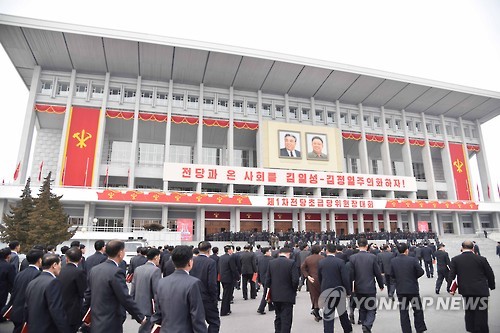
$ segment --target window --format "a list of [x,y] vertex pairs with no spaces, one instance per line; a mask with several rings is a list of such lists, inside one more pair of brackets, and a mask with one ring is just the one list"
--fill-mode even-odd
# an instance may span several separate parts
[[351,125],[358,125],[358,115],[351,115]]
[[98,85],[93,85],[92,90],[92,98],[101,99],[102,99],[104,91],[104,86]]
[[184,106],[184,95],[182,94],[173,94],[172,99],[172,105],[175,107],[179,107],[183,108]]
[[379,160],[374,160],[370,161],[372,162],[372,174],[379,174],[378,161]]
[[202,150],[202,164],[215,165],[219,165],[221,164],[221,160],[222,150],[221,148],[203,147]]
[[190,108],[197,109],[199,105],[198,103],[199,99],[198,96],[189,95],[187,98],[187,107]]
[[59,84],[58,82],[57,95],[62,96],[68,96],[69,92],[69,83],[64,82],[60,82]]
[[420,122],[415,122],[415,131],[418,132],[422,132],[422,123]]
[[256,102],[247,102],[247,113],[250,114],[256,114]]
[[423,163],[421,163],[414,162],[412,165],[414,176],[417,180],[418,181],[425,181],[426,179],[425,174],[424,167]]
[[271,115],[271,104],[262,104],[262,115],[269,116]]
[[124,94],[124,102],[131,103],[135,103],[136,91],[131,89],[125,89]]
[[251,166],[249,164],[249,151],[245,150],[241,150],[235,149],[234,152],[234,160],[235,166],[247,167]]
[[412,132],[413,130],[413,122],[411,121],[406,121],[406,127],[407,131]]
[[461,132],[458,126],[453,126],[453,130],[454,136],[458,136],[457,137],[461,136]]
[[44,95],[51,95],[52,91],[52,81],[42,81],[41,84],[41,88],[40,93]]
[[303,120],[309,120],[310,118],[310,109],[306,108],[302,108],[301,113],[302,115],[301,116]]
[[470,138],[470,130],[469,126],[464,126],[464,129],[465,137]]
[[138,164],[144,166],[154,166],[158,167],[163,165],[164,159],[164,145],[159,144],[139,143],[138,160]]
[[214,99],[212,98],[204,98],[203,101],[203,108],[207,110],[214,110]]
[[226,99],[219,99],[218,101],[218,105],[217,110],[220,111],[228,111],[228,100]]
[[297,111],[297,107],[289,107],[289,118],[292,119],[296,119],[298,118]]
[[441,126],[439,124],[435,124],[434,128],[435,130],[435,134],[441,134]]
[[376,128],[380,128],[381,126],[381,121],[380,117],[374,117],[373,120],[375,129]]
[[141,91],[141,103],[146,104],[152,104],[153,94],[153,92],[151,91]]
[[345,113],[341,113],[340,116],[340,120],[341,124],[347,124],[347,114]]
[[396,119],[395,122],[395,130],[397,131],[402,129],[401,122],[401,120],[400,119]]
[[392,127],[392,122],[390,118],[386,118],[385,121],[385,128],[387,129],[391,129]]
[[433,128],[432,123],[426,123],[426,129],[428,133],[432,133],[433,132]]
[[323,110],[315,110],[315,117],[316,121],[318,121],[322,122],[323,120]]
[[276,105],[275,108],[275,116],[278,117],[283,117],[283,111],[284,107],[280,105]]
[[113,141],[111,146],[110,163],[113,164],[127,165],[130,163],[130,159],[132,147],[132,143],[130,142]]
[[192,164],[194,159],[193,152],[193,148],[190,146],[184,146],[172,145],[170,146],[169,157],[169,162],[178,163],[183,163]]
[[168,103],[168,94],[164,92],[157,92],[156,100],[156,104],[159,105],[166,106]]
[[243,113],[243,101],[233,101],[233,112],[236,113]]
[[398,175],[395,161],[391,161],[392,176],[393,175]]
[[87,84],[79,83],[78,82],[75,86],[75,95],[76,97],[80,97],[84,98],[87,97],[88,88]]
[[366,115],[364,115],[363,118],[363,123],[365,127],[371,127],[371,117]]
[[112,88],[110,86],[109,93],[109,101],[120,101],[121,89],[116,87]]
[[335,121],[335,116],[336,116],[334,111],[327,111],[327,123],[330,124],[335,123],[336,119]]
[[472,133],[472,138],[478,138],[478,133],[476,129],[474,128],[473,127],[471,131]]
[[352,158],[350,159],[351,165],[351,173],[358,173],[358,163],[356,158]]

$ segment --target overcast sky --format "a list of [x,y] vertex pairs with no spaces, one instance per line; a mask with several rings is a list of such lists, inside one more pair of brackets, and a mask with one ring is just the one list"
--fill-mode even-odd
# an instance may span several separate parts
[[[461,0],[379,1],[368,0],[326,1],[226,1],[103,1],[89,0],[77,2],[53,1],[0,0],[0,13],[49,20],[211,42],[277,52],[336,62],[500,92],[500,1],[494,0],[465,1]],[[0,114],[2,118],[0,122],[0,181],[11,182],[15,168],[28,92],[2,47],[0,53]],[[488,156],[493,186],[500,180],[500,158],[496,147],[500,139],[500,120],[499,116],[482,127]]]

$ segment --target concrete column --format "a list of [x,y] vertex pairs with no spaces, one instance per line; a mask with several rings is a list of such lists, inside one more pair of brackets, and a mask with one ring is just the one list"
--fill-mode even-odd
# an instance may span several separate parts
[[168,220],[169,216],[168,215],[169,211],[169,207],[167,205],[163,205],[162,208],[162,218],[161,223],[166,229],[168,225]]
[[[339,100],[336,100],[336,121],[339,131],[342,132],[342,127],[340,115],[340,104]],[[341,157],[345,159],[345,156],[343,148],[343,139],[341,135],[341,141],[339,145],[340,153]],[[344,193],[343,197],[347,197],[347,191],[342,190]],[[343,170],[343,172],[347,172],[347,170]],[[341,164],[344,165],[344,163]]]
[[240,217],[241,209],[240,207],[236,207],[235,210],[235,227],[237,232],[239,232],[241,229],[241,224]]
[[[483,191],[483,196],[484,200],[490,202],[495,201],[498,196],[496,189],[493,185],[487,159],[486,148],[485,143],[482,132],[481,125],[477,119],[476,122],[476,128],[479,136],[480,146],[480,151],[476,154],[480,180]],[[488,197],[488,185],[490,188],[490,197]]]
[[354,233],[355,232],[354,228],[353,219],[353,214],[352,212],[348,212],[347,214],[348,218],[348,228],[347,233],[350,234]]
[[269,208],[269,230],[267,231],[271,232],[271,233],[275,231],[274,210],[272,207],[270,210]]
[[126,232],[131,231],[132,223],[132,208],[130,204],[125,204],[124,208],[123,227],[123,231]]
[[258,188],[258,196],[264,196],[265,194],[265,186],[263,185],[259,185]]
[[330,210],[329,213],[329,230],[332,231],[336,231],[336,227],[335,212],[334,210]]
[[[59,148],[58,161],[58,165],[57,170],[59,177],[55,179],[61,179],[61,185],[62,183],[62,171],[65,166],[64,165],[66,161],[65,151],[66,149],[66,141],[72,134],[67,134],[69,129],[69,124],[71,117],[71,113],[72,101],[75,83],[76,77],[76,70],[72,70],[71,74],[69,92],[66,101],[66,111],[64,117],[62,132],[61,140]],[[96,149],[101,148],[102,150],[102,142],[98,141],[97,140]],[[99,173],[97,168],[95,175],[99,178]],[[53,91],[58,88],[55,85]]]
[[[414,177],[413,168],[412,163],[411,148],[409,141],[409,136],[408,131],[406,125],[406,119],[405,110],[401,110],[402,118],[402,123],[404,131],[405,141],[405,142],[402,148],[402,153],[405,171],[405,176]],[[409,198],[412,199],[416,199],[416,192],[410,192],[409,194]]]
[[364,219],[363,212],[364,211],[361,210],[357,211],[358,223],[358,232],[361,233],[365,231],[364,224]]
[[[229,123],[227,139],[227,164],[225,165],[234,166],[234,109],[233,105],[234,99],[234,91],[233,87],[229,87]],[[228,195],[233,195],[234,191],[234,184],[228,184]]]
[[379,226],[378,213],[373,213],[373,231],[376,232],[380,231]]
[[[263,120],[262,111],[262,92],[260,89],[257,93],[257,111],[259,128],[257,129],[256,138],[256,143],[257,163],[257,167],[262,168],[263,166],[263,161],[264,143],[262,137],[263,136],[262,131]],[[264,192],[263,186],[262,187],[262,196]],[[261,195],[260,192],[260,187],[259,190],[259,195]]]
[[236,209],[235,207],[231,207],[230,210],[230,231],[235,232],[237,231],[236,226]]
[[500,213],[496,212],[492,212],[491,217],[492,215],[492,228],[497,229],[500,227]]
[[435,179],[432,159],[431,152],[429,144],[429,140],[427,131],[425,114],[422,111],[421,116],[422,127],[423,131],[425,140],[425,145],[422,149],[422,157],[424,166],[424,170],[426,178],[426,182],[428,197],[428,199],[433,200],[437,200],[437,195]]
[[[170,79],[168,89],[169,87],[168,96],[167,113],[166,132],[164,152],[164,163],[169,162],[170,150],[171,137],[172,115],[173,92],[173,80],[171,80]],[[163,189],[164,191],[168,191],[168,181],[164,180],[163,185]]]
[[409,230],[410,232],[414,232],[416,231],[415,224],[415,217],[413,212],[412,211],[408,211],[408,216]]
[[448,134],[447,133],[445,120],[443,115],[441,115],[441,124],[443,136],[445,147],[441,152],[441,158],[443,165],[444,173],[447,186],[447,194],[448,200],[457,200],[456,189],[453,174],[453,170],[452,166],[451,157],[449,150]]
[[197,233],[196,237],[197,241],[201,241],[205,240],[205,207],[197,207],[197,212],[196,227]]
[[142,80],[140,76],[137,79],[136,93],[134,115],[134,120],[132,138],[132,143],[130,160],[129,165],[129,171],[128,188],[135,189],[135,169],[137,164],[138,150],[138,134],[139,116],[141,93],[141,88]]
[[[105,77],[104,93],[102,98],[100,114],[99,119],[99,124],[97,136],[96,153],[95,152],[94,168],[92,186],[99,187],[99,182],[100,172],[99,174],[100,166],[103,162],[102,160],[104,141],[106,125],[106,113],[107,103],[109,95],[109,87],[110,73],[108,72]],[[89,94],[91,89],[89,88]]]
[[269,229],[269,211],[267,210],[263,210],[262,213],[262,231],[268,231]]
[[482,233],[483,231],[480,219],[479,213],[477,212],[473,212],[472,215],[473,223],[474,227],[474,231],[477,235],[477,233]]
[[358,105],[359,111],[360,122],[361,134],[361,139],[358,146],[359,150],[360,164],[360,173],[367,174],[369,174],[369,161],[368,156],[367,143],[365,133],[364,122],[363,120],[364,116],[363,107],[361,103]]
[[298,231],[305,231],[306,229],[306,224],[305,209],[300,209],[299,212],[299,218],[300,230]]
[[459,216],[458,212],[454,211],[452,214],[453,223],[454,229],[454,233],[458,235],[462,235],[463,233],[463,226],[460,220],[460,216]]
[[292,210],[292,227],[294,230],[295,231],[301,231],[301,230],[298,218],[297,210],[293,209]]
[[321,211],[321,230],[322,232],[326,232],[328,230],[327,228],[326,211],[322,210],[324,211]]
[[285,94],[284,97],[284,112],[285,120],[287,123],[290,122],[289,113],[289,101],[288,94]]
[[391,161],[389,144],[387,136],[387,131],[385,121],[386,123],[385,114],[385,109],[382,105],[381,110],[381,122],[383,134],[384,139],[381,145],[381,155],[384,175],[393,175],[392,170],[392,165]]
[[[315,101],[314,97],[311,97],[310,100],[310,114],[312,121],[312,125],[315,126],[317,122],[316,119]],[[301,110],[299,110],[300,114],[302,114]]]
[[[388,210],[384,210],[384,227],[385,231],[391,231],[391,218]],[[398,229],[399,228],[403,229],[403,224],[400,218],[398,218]],[[399,225],[400,223],[401,225],[400,227]]]
[[436,211],[431,211],[431,218],[432,228],[435,233],[439,236],[443,234],[443,226],[439,224],[437,213]]

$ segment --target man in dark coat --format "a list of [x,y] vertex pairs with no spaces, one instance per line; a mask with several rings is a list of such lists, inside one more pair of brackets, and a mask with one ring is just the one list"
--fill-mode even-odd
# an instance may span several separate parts
[[219,257],[219,261],[220,281],[222,285],[223,289],[222,304],[221,302],[220,316],[225,316],[230,314],[231,312],[230,304],[232,299],[233,294],[234,286],[239,276],[237,269],[236,262],[231,258],[233,255],[233,249],[231,245],[226,245],[224,248],[225,254]]
[[72,333],[71,329],[68,323],[66,315],[62,305],[61,282],[55,277],[59,275],[61,268],[61,262],[59,256],[55,254],[45,254],[42,260],[42,264],[43,272],[28,284],[26,291],[26,298],[24,319],[30,331],[40,333]]
[[248,284],[250,284],[250,297],[254,300],[256,297],[256,289],[255,282],[251,279],[253,279],[253,274],[257,272],[257,268],[256,257],[254,253],[250,251],[251,247],[250,245],[246,245],[243,252],[239,256],[241,264],[242,285],[242,289],[243,297],[246,301],[248,298]]
[[193,259],[193,266],[189,273],[192,276],[198,278],[201,282],[201,294],[205,315],[205,320],[208,325],[208,333],[215,333],[219,332],[220,326],[220,320],[218,308],[217,270],[216,263],[215,261],[208,257],[210,254],[211,244],[207,241],[203,241],[198,244],[198,248],[200,252],[198,256]]
[[153,323],[161,323],[161,333],[183,333],[187,332],[200,333],[207,333],[207,328],[205,322],[205,316],[203,303],[201,293],[201,280],[189,275],[189,271],[193,268],[193,254],[190,246],[182,245],[176,247],[172,253],[171,258],[176,268],[175,272],[159,281],[156,296],[155,295],[157,310],[151,319]]
[[[330,289],[334,290],[340,287],[345,290],[343,297],[351,294],[351,285],[349,277],[349,272],[345,265],[345,261],[335,256],[337,250],[335,245],[331,243],[326,245],[326,258],[318,262],[318,279],[321,289],[322,296],[325,291]],[[334,333],[334,318],[336,307],[330,307],[332,303],[335,304],[335,302],[329,302],[328,299],[323,299],[324,303],[323,308],[323,324],[325,333]],[[341,324],[344,332],[352,332],[352,326],[347,315],[345,298],[340,300],[338,310]]]
[[105,253],[105,242],[102,240],[97,240],[94,244],[95,253],[90,256],[86,259],[85,268],[86,274],[88,278],[90,276],[90,272],[92,268],[105,261],[106,261],[107,257]]
[[92,321],[91,326],[91,333],[107,333],[114,332],[119,333],[123,332],[123,323],[126,318],[126,314],[125,310],[130,313],[135,320],[142,325],[146,323],[146,318],[130,295],[125,280],[125,272],[118,265],[122,261],[125,254],[125,245],[123,241],[113,240],[108,242],[106,248],[106,252],[108,259],[104,262],[92,268],[88,282],[88,288],[85,293],[85,305],[90,304]]
[[396,283],[396,288],[399,305],[401,329],[403,333],[411,333],[412,331],[409,315],[409,303],[412,306],[414,315],[414,325],[417,333],[423,332],[427,330],[425,322],[421,299],[419,293],[419,287],[418,280],[424,273],[424,271],[416,258],[408,256],[409,251],[406,243],[400,243],[398,246],[399,255],[391,260],[391,275],[394,279]]
[[354,281],[354,289],[356,293],[356,298],[358,301],[360,317],[362,324],[363,333],[370,332],[372,328],[376,315],[376,291],[375,280],[376,280],[381,291],[384,289],[384,283],[377,260],[376,256],[368,252],[368,243],[366,238],[360,238],[358,241],[359,252],[350,256],[349,260],[351,267],[351,277]]
[[20,242],[18,241],[11,241],[8,246],[11,250],[11,253],[9,261],[15,268],[16,273],[19,272],[20,264],[18,253],[19,253],[21,248],[20,246]]
[[470,241],[464,241],[462,244],[462,253],[451,260],[449,278],[453,281],[457,276],[458,290],[464,299],[465,313],[465,323],[466,331],[482,333],[489,331],[488,324],[488,298],[490,294],[489,289],[495,290],[495,279],[493,271],[486,258],[473,254],[474,244]]
[[428,278],[433,278],[434,269],[433,266],[433,261],[435,258],[432,249],[427,242],[423,244],[425,245],[421,249],[421,255],[424,262],[425,271]]
[[81,269],[78,268],[78,263],[81,263],[82,253],[78,247],[72,247],[66,251],[66,258],[67,264],[62,268],[58,278],[61,282],[63,307],[71,329],[71,332],[75,333],[81,325],[83,316],[83,301],[84,293],[87,287],[87,278],[85,272]]
[[438,276],[436,282],[435,290],[436,294],[439,294],[441,286],[445,279],[447,284],[446,289],[447,293],[450,291],[451,283],[452,282],[449,278],[450,263],[450,259],[448,254],[445,249],[445,244],[439,244],[437,250],[435,254],[437,265],[437,270]]
[[377,254],[377,260],[384,278],[385,285],[387,286],[388,292],[388,297],[393,298],[394,296],[395,287],[393,279],[391,276],[391,261],[394,257],[392,250],[388,245],[384,244],[382,247],[382,252]]
[[219,260],[219,255],[218,257],[219,249],[218,247],[213,247],[212,250],[212,255],[209,256],[209,259],[210,258],[216,262],[217,276],[217,300],[220,301],[221,301],[220,294],[220,290],[221,286],[220,279]]
[[23,323],[26,289],[29,283],[39,275],[42,264],[43,251],[37,250],[30,250],[26,256],[29,266],[18,274],[16,276],[10,300],[5,307],[7,309],[12,306],[11,314],[10,318],[14,325],[13,333],[20,333],[22,328]]
[[[266,297],[269,286],[266,283],[267,276],[268,274],[269,262],[275,258],[272,257],[271,248],[269,247],[265,247],[260,251],[263,252],[263,256],[258,257],[258,271],[257,282],[263,286],[263,293],[261,301],[257,311],[260,314],[265,314],[265,307],[267,303]],[[269,311],[274,310],[273,304],[269,303],[268,307]]]
[[275,332],[287,333],[291,332],[293,317],[293,309],[296,299],[296,294],[299,282],[299,273],[294,261],[289,259],[290,253],[293,251],[287,247],[283,247],[280,251],[280,256],[274,260],[269,261],[268,273],[265,285],[269,286],[271,290],[271,299],[275,307],[275,320],[274,322]]
[[[9,247],[7,247],[0,250],[0,314],[3,315],[4,313],[3,309],[6,303],[8,296],[12,291],[16,274],[15,267],[11,264],[9,262],[11,251]],[[0,322],[4,320],[4,318],[0,316]]]

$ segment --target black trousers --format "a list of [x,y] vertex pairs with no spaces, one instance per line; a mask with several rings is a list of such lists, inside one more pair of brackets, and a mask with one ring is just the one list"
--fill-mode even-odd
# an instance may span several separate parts
[[356,293],[356,298],[358,302],[359,306],[359,317],[362,322],[362,325],[365,326],[371,330],[376,317],[376,294],[364,294]]
[[233,282],[229,282],[229,283],[222,282],[223,292],[221,307],[220,313],[221,315],[225,315],[229,314],[230,310],[230,304],[234,288],[234,286]]
[[480,333],[489,333],[488,320],[488,297],[484,296],[483,297],[469,296],[463,296],[465,304],[465,324],[467,332]]
[[274,311],[274,306],[272,303],[268,303],[266,299],[267,292],[268,288],[264,286],[263,287],[263,293],[261,301],[259,306],[258,309],[259,312],[264,312],[265,310],[266,304],[268,304],[268,310],[270,311]]
[[[345,313],[339,315],[340,322],[344,332],[352,332],[352,326],[349,320],[347,313],[347,311],[343,312]],[[334,319],[330,320],[326,320],[324,319],[323,321],[324,333],[334,333]]]
[[448,276],[449,276],[449,270],[447,269],[441,270],[443,269],[438,269],[437,272],[438,276],[436,281],[436,285],[435,288],[437,292],[439,292],[441,288],[443,281],[444,280],[445,280],[447,284],[446,291],[449,292],[451,286],[452,280],[451,282]]
[[427,277],[429,277],[434,274],[434,270],[433,266],[432,261],[425,261],[424,259],[424,266]]
[[256,289],[255,282],[252,281],[253,274],[242,274],[242,289],[243,297],[244,299],[248,299],[248,282],[250,285],[250,296],[252,299],[256,298]]
[[391,299],[394,295],[395,289],[395,281],[393,277],[392,279],[392,276],[388,274],[384,274],[384,281],[386,286],[387,286],[388,295]]
[[403,333],[411,333],[412,331],[409,315],[409,305],[411,304],[412,310],[413,308],[415,330],[418,332],[422,332],[427,330],[426,325],[424,319],[424,315],[423,311],[422,304],[419,294],[407,295],[402,295],[398,294],[399,307],[400,315],[400,322]]
[[208,326],[208,333],[218,333],[220,329],[220,320],[218,308],[218,304],[217,300],[213,301],[203,300],[203,302],[205,313],[205,321],[207,322]]
[[275,308],[275,319],[274,321],[275,333],[290,333],[292,324],[293,316],[293,303],[279,302],[274,302]]

